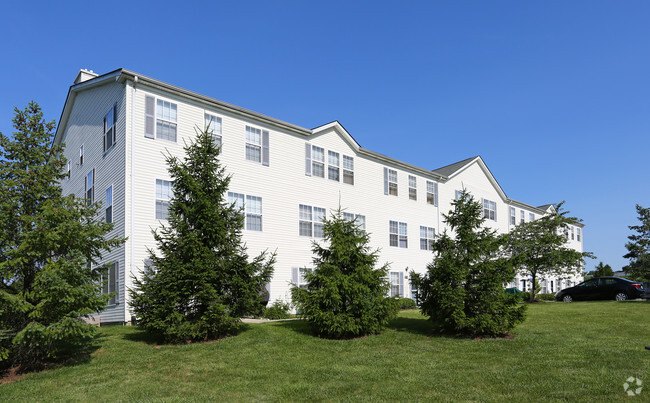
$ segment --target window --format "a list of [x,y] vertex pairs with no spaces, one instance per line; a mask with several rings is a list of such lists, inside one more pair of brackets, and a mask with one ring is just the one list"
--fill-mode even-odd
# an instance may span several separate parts
[[438,205],[438,188],[437,183],[435,183],[431,181],[427,181],[426,183],[427,189],[427,203],[436,206]]
[[575,238],[575,228],[573,227],[571,227],[571,240],[574,240]]
[[576,228],[577,234],[576,233],[577,238],[576,239],[577,241],[581,241],[581,228]]
[[419,305],[419,301],[418,290],[416,284],[412,281],[410,281],[411,297],[412,300],[416,302],[416,305]]
[[385,194],[389,195],[398,196],[397,177],[397,171],[384,167],[384,190]]
[[172,192],[172,183],[169,181],[158,179],[156,179],[156,190],[155,213],[155,218],[161,220],[167,220],[169,216],[168,212],[169,204]]
[[522,209],[520,212],[520,223],[524,223],[525,221],[525,213]]
[[205,129],[211,136],[213,141],[217,147],[222,147],[222,119],[219,117],[211,115],[206,113],[205,116]]
[[245,226],[247,230],[258,231],[262,231],[262,198],[254,196],[241,194],[232,192],[228,192],[228,203],[233,204],[235,208],[241,211],[245,218]]
[[389,272],[390,280],[390,288],[389,297],[400,297],[404,294],[403,285],[403,281],[404,273],[400,272]]
[[115,142],[116,136],[116,129],[115,120],[117,112],[117,107],[115,104],[109,111],[104,118],[104,133],[103,137],[104,147],[104,152],[108,150],[112,147]]
[[246,126],[246,159],[250,161],[261,163],[267,167],[269,164],[269,133],[268,131]]
[[354,158],[344,155],[343,158],[343,183],[354,185]]
[[262,231],[262,198],[248,195],[246,198],[246,204],[245,208],[246,214],[246,229],[254,231]]
[[177,138],[177,106],[176,104],[158,99],[156,105],[156,138],[176,142]]
[[143,272],[146,274],[151,274],[155,273],[156,269],[155,265],[152,259],[144,259],[144,268]]
[[495,221],[497,221],[496,204],[497,203],[492,201],[485,199],[483,201],[483,214],[484,218]]
[[529,213],[529,221],[531,221],[531,222],[535,220],[535,218],[534,213]]
[[67,178],[69,179],[71,175],[71,163],[68,159],[67,164]]
[[119,287],[118,276],[119,270],[119,264],[116,262],[108,265],[103,270],[101,279],[102,283],[102,294],[113,294],[110,298],[108,305],[115,305],[119,303],[119,297],[118,293]]
[[321,238],[324,236],[323,231],[323,219],[325,218],[326,212],[324,208],[315,207],[304,205],[299,205],[299,236],[312,236]]
[[94,188],[95,180],[94,182],[95,176],[95,171],[93,168],[87,175],[85,179],[85,196],[87,201],[87,205],[91,205],[94,201]]
[[113,221],[112,211],[113,199],[113,194],[112,185],[106,189],[106,200],[105,204],[106,222],[108,223],[112,223]]
[[313,272],[313,269],[303,267],[299,268],[295,266],[292,270],[292,283],[301,288],[306,289],[307,285],[306,275]]
[[82,145],[80,146],[79,157],[79,164],[80,166],[83,165],[84,159],[84,145]]
[[409,175],[408,179],[409,187],[409,199],[412,200],[417,200],[417,180],[415,176]]
[[510,213],[510,224],[512,225],[516,225],[516,210],[514,207],[510,207],[509,209]]
[[336,181],[340,181],[340,164],[339,153],[334,152],[332,151],[328,151],[328,179]]
[[313,176],[324,178],[325,174],[325,152],[323,148],[314,146],[312,148],[312,157],[313,155],[312,164],[312,168]]
[[432,244],[434,239],[435,233],[435,229],[431,227],[420,226],[420,246],[421,250],[433,250],[433,246]]
[[389,231],[390,235],[389,242],[390,246],[393,246],[403,248],[408,248],[407,229],[407,224],[402,222],[390,221],[389,224]]
[[364,230],[365,230],[365,216],[361,215],[344,212],[342,217],[346,220],[351,221],[355,221],[356,224],[359,229]]
[[459,200],[461,199],[463,195],[468,195],[471,199],[471,196],[466,191],[462,190],[456,190],[455,193],[455,200]]
[[554,291],[554,282],[552,279],[550,282],[550,292],[553,293]]

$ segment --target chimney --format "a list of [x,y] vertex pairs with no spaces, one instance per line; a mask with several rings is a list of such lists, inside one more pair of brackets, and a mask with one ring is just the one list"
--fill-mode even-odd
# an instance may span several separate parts
[[74,81],[74,84],[78,84],[94,78],[98,77],[98,74],[94,73],[92,70],[82,69],[81,69],[77,75]]

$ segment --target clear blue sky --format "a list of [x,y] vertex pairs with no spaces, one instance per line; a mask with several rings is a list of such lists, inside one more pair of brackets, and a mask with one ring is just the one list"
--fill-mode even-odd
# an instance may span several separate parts
[[69,86],[80,68],[89,68],[101,74],[121,67],[308,128],[338,119],[363,147],[431,170],[476,155],[481,155],[509,197],[537,206],[565,200],[567,208],[586,222],[584,248],[597,254],[598,260],[588,262],[587,270],[601,260],[617,269],[627,262],[622,258],[629,225],[636,224],[635,204],[650,205],[649,167],[650,137],[650,1],[538,1],[314,2],[306,1],[252,2],[121,2],[9,2],[0,4],[1,65],[0,76],[0,131],[10,133],[14,105],[22,108],[32,98],[41,104],[48,119],[59,119]]

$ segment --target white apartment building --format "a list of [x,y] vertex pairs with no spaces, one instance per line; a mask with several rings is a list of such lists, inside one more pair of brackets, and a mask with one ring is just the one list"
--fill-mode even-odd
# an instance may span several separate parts
[[[244,235],[251,257],[264,250],[278,252],[274,275],[269,287],[270,301],[278,299],[290,300],[290,284],[303,282],[301,272],[312,267],[311,242],[322,237],[322,218],[340,205],[349,217],[355,217],[371,236],[372,247],[380,249],[380,262],[390,262],[391,295],[412,296],[408,272],[423,272],[433,257],[429,242],[445,228],[441,214],[447,213],[458,191],[465,189],[483,203],[487,226],[505,233],[522,221],[529,221],[548,213],[552,205],[536,207],[508,198],[479,155],[435,170],[423,169],[362,148],[338,121],[334,121],[309,130],[123,69],[99,76],[91,71],[81,70],[70,88],[56,132],[55,143],[64,143],[69,175],[61,183],[64,194],[84,195],[105,206],[105,219],[114,223],[113,234],[128,237],[127,243],[103,256],[103,262],[111,262],[105,292],[117,293],[100,317],[101,322],[129,322],[131,318],[127,291],[146,264],[148,247],[155,248],[152,230],[164,222],[172,187],[164,156],[168,152],[179,157],[184,154],[183,146],[196,138],[195,127],[203,128],[209,123],[215,138],[222,146],[220,160],[232,177],[228,197],[243,206],[246,216]],[[540,279],[545,292],[555,292],[581,279],[571,277]],[[582,252],[583,225],[570,228],[568,243]],[[511,286],[530,290],[528,275],[522,274]]]

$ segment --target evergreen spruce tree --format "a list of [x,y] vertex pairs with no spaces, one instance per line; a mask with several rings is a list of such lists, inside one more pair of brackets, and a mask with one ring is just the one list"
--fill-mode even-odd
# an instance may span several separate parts
[[625,246],[628,251],[623,257],[629,259],[629,264],[622,269],[632,278],[639,281],[650,282],[650,207],[645,208],[640,205],[636,205],[636,210],[638,215],[639,225],[627,227],[635,233],[628,236],[629,242]]
[[240,327],[242,316],[259,312],[261,308],[261,292],[270,280],[275,260],[275,254],[262,253],[250,261],[242,237],[244,218],[243,212],[233,204],[227,202],[226,196],[231,177],[226,174],[218,159],[219,150],[206,130],[199,133],[195,141],[185,147],[186,157],[182,161],[172,155],[167,156],[168,170],[173,182],[174,193],[170,201],[168,224],[153,232],[159,251],[150,250],[151,267],[145,270],[141,279],[134,279],[135,288],[130,291],[131,305],[140,325],[161,341],[170,343],[209,340],[236,333]]
[[313,260],[316,269],[305,275],[307,285],[304,289],[294,285],[292,292],[293,301],[301,315],[307,319],[313,331],[320,336],[330,338],[349,338],[370,334],[379,333],[398,312],[397,300],[386,297],[389,287],[387,276],[388,264],[377,268],[378,252],[369,249],[369,235],[363,230],[359,228],[356,222],[344,219],[339,208],[331,218],[324,220],[324,239],[329,245],[323,246],[314,241],[312,249],[315,256]]
[[454,233],[454,238],[445,233],[439,236],[433,242],[434,261],[427,266],[427,273],[423,275],[414,274],[412,280],[416,283],[422,313],[430,318],[441,332],[471,336],[498,336],[507,332],[524,319],[525,306],[519,304],[517,298],[504,292],[504,285],[513,279],[515,275],[512,263],[502,252],[505,239],[494,231],[483,226],[482,207],[467,193],[463,193],[461,198],[452,202],[454,208],[448,215],[444,215],[444,221]]
[[54,122],[46,122],[38,104],[32,102],[23,110],[15,109],[13,123],[16,130],[12,137],[0,133],[0,281],[0,367],[13,365],[32,366],[86,346],[92,339],[96,328],[84,322],[83,318],[104,309],[110,296],[101,294],[101,268],[90,269],[89,262],[97,263],[103,252],[122,243],[124,239],[106,236],[113,226],[99,217],[99,204],[87,205],[85,200],[72,196],[62,197],[59,182],[64,176],[65,159],[62,154],[62,146],[52,145]]

